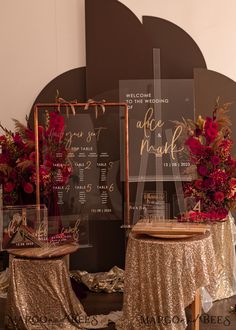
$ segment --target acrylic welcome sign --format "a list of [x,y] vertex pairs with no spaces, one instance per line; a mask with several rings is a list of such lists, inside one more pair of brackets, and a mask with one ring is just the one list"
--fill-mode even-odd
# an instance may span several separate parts
[[120,99],[125,100],[129,108],[129,149],[133,151],[130,154],[130,181],[151,181],[162,180],[166,181],[189,180],[190,178],[185,169],[191,165],[185,152],[182,135],[182,127],[174,122],[181,121],[183,117],[192,119],[194,115],[193,96],[193,80],[187,79],[160,79],[158,80],[132,80],[120,81]]
[[[183,127],[177,122],[181,122],[183,118],[194,118],[193,80],[189,79],[152,79],[148,80],[126,80],[120,81],[119,89],[120,95],[120,100],[127,102],[129,110],[129,148],[132,152],[129,153],[129,166],[130,200],[136,213],[131,210],[131,223],[134,224],[138,221],[137,209],[145,210],[147,218],[151,221],[160,221],[164,219],[169,219],[173,213],[171,195],[174,193],[173,188],[173,183],[177,194],[182,194],[182,181],[191,181],[191,175],[187,172],[190,165],[189,157],[184,145]],[[146,203],[145,198],[151,190],[152,192],[153,203]],[[162,200],[158,199],[160,195],[164,196]],[[171,189],[170,182],[173,182]]]

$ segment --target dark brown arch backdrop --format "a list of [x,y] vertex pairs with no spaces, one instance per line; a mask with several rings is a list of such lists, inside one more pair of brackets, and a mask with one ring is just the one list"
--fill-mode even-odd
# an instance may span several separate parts
[[[182,29],[176,25],[161,18],[144,16],[142,23],[126,6],[115,0],[85,0],[86,30],[86,67],[73,69],[53,79],[41,92],[34,103],[54,102],[57,89],[60,93],[60,96],[67,100],[75,99],[82,101],[92,98],[96,100],[106,99],[106,101],[119,101],[119,81],[129,79],[153,79],[153,49],[160,49],[161,73],[161,78],[184,79],[195,79],[195,99],[197,112],[202,114],[209,113],[216,97],[221,94],[223,101],[235,101],[235,83],[222,75],[207,70],[205,61],[200,49],[192,38]],[[121,221],[100,221],[92,223],[90,235],[93,248],[81,250],[72,257],[71,268],[84,269],[91,271],[104,271],[116,265],[124,268],[124,231],[120,229]],[[165,189],[173,190],[173,183],[167,183]],[[233,121],[235,125],[235,107],[233,107]],[[30,117],[32,123],[32,110]]]

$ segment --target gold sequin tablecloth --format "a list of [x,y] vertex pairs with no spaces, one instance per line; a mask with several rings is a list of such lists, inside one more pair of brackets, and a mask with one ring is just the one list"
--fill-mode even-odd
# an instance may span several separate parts
[[82,306],[72,290],[68,271],[65,262],[62,257],[50,259],[35,259],[13,258],[11,262],[11,273],[7,300],[7,304],[5,318],[5,323],[6,329],[29,330],[49,330],[60,329],[67,330],[82,329],[85,324],[91,321],[86,315]]
[[118,329],[134,330],[141,329],[162,329],[181,330],[186,328],[187,324],[185,313],[185,308],[193,302],[196,290],[202,287],[207,287],[209,294],[214,293],[216,284],[215,280],[216,268],[216,264],[214,250],[210,233],[208,231],[205,235],[197,236],[191,238],[167,240],[143,237],[136,237],[131,233],[129,237],[126,254],[125,283],[123,310],[123,318],[116,325]]
[[211,230],[212,240],[216,259],[216,263],[217,271],[216,269],[217,279],[217,285],[215,293],[212,297],[213,301],[228,298],[236,294],[236,267],[234,239],[234,234],[235,228],[234,219],[230,213],[228,220],[224,222],[220,222],[212,225]]

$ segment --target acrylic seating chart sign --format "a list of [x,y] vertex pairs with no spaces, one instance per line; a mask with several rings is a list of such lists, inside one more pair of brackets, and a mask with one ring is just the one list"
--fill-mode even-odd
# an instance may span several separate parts
[[120,100],[127,102],[129,110],[129,150],[133,150],[129,155],[129,178],[131,195],[130,196],[130,209],[133,225],[139,218],[148,218],[149,220],[170,218],[170,203],[164,187],[164,182],[175,182],[177,192],[182,193],[182,181],[191,181],[191,175],[187,173],[190,166],[189,156],[186,151],[183,141],[183,131],[181,126],[176,123],[184,118],[194,119],[193,79],[151,79],[149,80],[128,80],[120,81],[119,89],[120,93]]
[[[55,232],[59,233],[56,237],[60,238],[60,233],[63,234],[73,232],[73,226],[78,226],[79,246],[89,246],[89,222],[102,219],[113,220],[120,220],[123,216],[122,196],[123,188],[120,182],[120,130],[119,126],[120,118],[120,110],[118,106],[114,107],[99,105],[95,108],[88,105],[86,108],[77,106],[73,104],[67,106],[59,105],[59,117],[56,115],[55,108],[45,105],[37,105],[41,108],[38,110],[40,121],[44,127],[48,127],[51,118],[55,116],[58,125],[63,127],[63,134],[50,130],[51,135],[57,134],[59,143],[63,145],[62,149],[57,149],[53,160],[52,159],[53,150],[44,149],[42,163],[46,164],[53,161],[53,165],[55,172],[52,183],[52,202],[49,207],[49,234]],[[71,228],[71,231],[66,229],[62,230],[61,228]],[[38,173],[41,174],[41,166]]]

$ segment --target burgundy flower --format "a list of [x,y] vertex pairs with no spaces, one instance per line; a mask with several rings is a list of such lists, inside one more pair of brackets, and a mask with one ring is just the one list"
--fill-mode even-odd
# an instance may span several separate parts
[[[35,193],[36,176],[35,159],[35,132],[28,127],[22,125],[17,127],[17,133],[10,133],[5,129],[5,135],[0,136],[0,144],[2,148],[2,152],[0,155],[0,162],[2,165],[7,165],[7,171],[0,171],[0,182],[3,186],[4,194],[3,193],[4,203],[15,203],[18,198],[18,188],[21,187],[27,194]],[[40,168],[39,172],[40,185],[41,193],[48,197],[53,188],[53,183],[57,170],[55,164],[59,163],[58,155],[61,155],[60,162],[62,165],[62,177],[63,183],[68,181],[71,174],[71,168],[68,163],[67,156],[69,151],[65,149],[64,134],[64,118],[59,112],[51,112],[47,131],[41,126],[38,127],[39,146],[39,164]],[[30,160],[33,163],[26,162]]]
[[226,208],[222,207],[221,208],[217,208],[216,213],[216,217],[220,220],[224,219],[226,218],[228,214],[228,210]]
[[11,182],[6,182],[4,185],[4,192],[8,193],[12,192],[15,186],[15,184]]
[[46,133],[49,134],[51,134],[52,131],[54,135],[59,137],[61,132],[65,131],[64,130],[64,117],[58,113],[53,112],[51,113],[50,114],[50,124],[48,129]]
[[216,129],[212,128],[210,129],[209,127],[206,131],[206,136],[209,142],[210,143],[214,141],[218,134],[218,131]]
[[23,143],[23,142],[21,137],[19,133],[16,133],[13,137],[13,139],[16,145],[17,143],[19,146],[24,144]]
[[24,184],[23,187],[23,188],[26,193],[31,194],[34,190],[33,185],[30,183],[28,182]]
[[[236,199],[236,159],[231,156],[231,153],[233,142],[230,137],[230,130],[220,124],[220,117],[221,113],[215,110],[212,118],[208,117],[204,120],[200,115],[196,122],[191,122],[187,129],[189,136],[186,142],[189,150],[190,160],[197,169],[199,179],[193,181],[187,185],[184,185],[184,194],[201,201],[201,210],[211,221],[219,221],[225,219],[229,209],[233,206],[232,202]],[[199,215],[203,218],[200,213],[193,215],[197,217],[192,221],[199,221]]]
[[212,143],[214,141],[218,134],[218,126],[217,122],[213,121],[213,119],[209,117],[207,117],[206,120],[204,128],[205,128],[205,135],[208,143]]
[[194,186],[198,189],[202,189],[203,185],[203,180],[201,179],[199,179],[194,182]]
[[206,121],[204,126],[205,130],[209,129],[213,129],[218,130],[218,125],[216,121],[215,121],[210,117],[206,117]]
[[211,126],[212,125],[213,119],[210,117],[206,117],[205,126],[204,124],[205,129]]
[[209,189],[215,188],[214,187],[214,181],[210,178],[208,178],[204,180],[203,184],[204,188]]
[[204,146],[202,150],[203,152],[203,156],[206,157],[212,156],[214,153],[214,152],[211,146]]
[[211,157],[211,160],[212,164],[216,166],[217,165],[220,163],[220,160],[219,156],[215,155]]
[[228,214],[228,210],[223,207],[216,207],[218,208],[213,208],[208,211],[210,212],[207,212],[207,217],[208,219],[213,221],[217,221],[225,219]]
[[224,200],[224,196],[225,197],[223,192],[219,191],[218,191],[214,193],[214,199],[216,202],[220,202]]
[[189,148],[191,152],[195,155],[196,155],[200,154],[202,150],[202,146],[199,140],[193,137],[190,137],[186,142],[186,144]]
[[3,164],[8,162],[8,161],[7,157],[5,153],[3,154],[4,153],[0,154],[0,163]]
[[236,167],[236,164],[234,160],[231,156],[232,155],[229,155],[226,161],[227,165]]
[[216,170],[210,174],[210,177],[213,181],[216,186],[224,186],[227,181],[228,177],[227,173],[224,171],[220,169],[218,169]]
[[198,137],[202,134],[202,130],[198,128],[196,128],[195,131],[195,136]]
[[40,176],[45,176],[49,175],[49,168],[48,170],[45,166],[41,165],[39,170]]
[[202,165],[199,165],[197,168],[198,173],[202,176],[206,176],[208,174],[208,170],[206,166]]
[[29,158],[32,162],[35,162],[36,158],[36,154],[34,150],[33,152],[30,153]]

